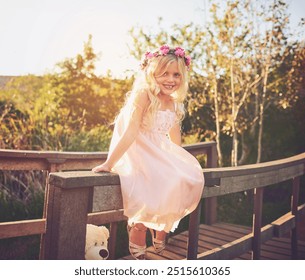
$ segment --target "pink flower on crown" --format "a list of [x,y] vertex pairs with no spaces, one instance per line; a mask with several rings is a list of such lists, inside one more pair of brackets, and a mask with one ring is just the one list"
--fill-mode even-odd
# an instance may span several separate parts
[[148,52],[145,53],[145,57],[146,59],[150,59],[150,58],[154,57],[154,54],[148,51]]
[[144,69],[148,65],[150,60],[156,57],[163,56],[165,56],[169,54],[174,55],[181,58],[184,58],[184,61],[188,71],[191,63],[191,58],[188,54],[186,57],[185,52],[185,50],[181,47],[172,48],[172,49],[167,45],[163,45],[157,51],[153,52],[148,51],[146,52],[143,60],[141,63],[141,68]]
[[170,50],[170,47],[166,45],[164,45],[160,47],[160,52],[161,50],[162,55],[167,55]]
[[191,58],[188,54],[188,56],[185,56],[185,62],[186,66],[190,66],[191,62]]
[[179,57],[184,57],[185,56],[185,52],[183,48],[179,47],[176,47],[175,50],[174,54]]

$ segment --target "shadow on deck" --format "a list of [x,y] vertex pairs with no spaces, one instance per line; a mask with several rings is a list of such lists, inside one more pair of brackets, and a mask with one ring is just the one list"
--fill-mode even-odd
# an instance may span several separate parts
[[[209,225],[201,224],[199,228],[198,254],[214,249],[221,248],[227,244],[248,234],[251,233],[251,228],[249,227],[224,223],[215,223],[217,224]],[[166,249],[162,255],[158,255],[154,253],[153,247],[149,247],[147,253],[147,260],[174,260],[185,259],[187,252],[187,247],[188,231],[185,231],[179,234],[171,236],[168,241]],[[261,245],[261,260],[287,260],[291,259],[291,241],[289,237],[274,237]],[[305,241],[299,240],[298,243],[298,259],[305,260]],[[251,251],[234,258],[240,260],[249,260],[253,257]],[[123,258],[123,260],[131,260],[134,258],[130,255]]]

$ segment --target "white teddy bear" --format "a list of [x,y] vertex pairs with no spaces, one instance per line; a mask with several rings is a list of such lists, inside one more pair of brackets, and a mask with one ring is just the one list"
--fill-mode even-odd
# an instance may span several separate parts
[[103,260],[108,258],[109,254],[109,252],[107,248],[109,235],[109,230],[104,226],[96,226],[91,224],[87,224],[86,240],[85,253],[85,259],[88,260]]

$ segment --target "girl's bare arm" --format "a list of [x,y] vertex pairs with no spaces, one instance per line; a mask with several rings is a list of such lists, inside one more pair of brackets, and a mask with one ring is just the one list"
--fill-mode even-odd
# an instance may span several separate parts
[[100,165],[93,168],[92,171],[96,172],[107,171],[111,171],[111,169],[115,164],[123,155],[134,141],[139,131],[145,109],[148,103],[148,96],[146,92],[140,92],[135,101],[134,107],[131,115],[129,123],[125,131],[122,135],[116,146],[110,155],[108,155],[106,162]]

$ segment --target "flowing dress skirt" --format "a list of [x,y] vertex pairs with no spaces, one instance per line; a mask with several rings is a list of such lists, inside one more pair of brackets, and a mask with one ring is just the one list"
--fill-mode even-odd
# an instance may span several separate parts
[[[128,223],[142,223],[146,226],[155,230],[174,231],[181,219],[193,211],[197,206],[201,198],[204,184],[204,179],[202,169],[197,159],[183,148],[177,145],[170,140],[168,136],[169,131],[176,121],[176,113],[168,110],[166,111],[158,111],[153,126],[149,129],[141,129],[138,134],[136,139],[116,165],[114,166],[113,171],[119,174],[121,185],[123,201],[124,213],[128,218]],[[116,121],[109,152],[111,153],[127,126],[128,119],[122,111]]]

